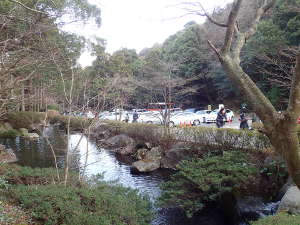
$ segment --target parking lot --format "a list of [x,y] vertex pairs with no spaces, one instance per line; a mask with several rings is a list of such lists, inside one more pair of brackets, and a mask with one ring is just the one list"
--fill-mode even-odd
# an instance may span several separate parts
[[[170,126],[183,127],[195,126],[212,127],[217,127],[215,122],[217,115],[218,110],[202,110],[197,112],[185,112],[187,111],[171,112],[169,122]],[[133,122],[133,114],[136,113],[138,114],[138,118],[136,121],[137,123],[158,124],[163,124],[163,119],[164,115],[162,112],[154,111],[139,112],[125,111],[120,112],[104,112],[99,114],[99,119],[112,120],[117,120],[130,123]],[[223,127],[224,128],[230,128],[239,129],[240,123],[239,119],[239,115],[235,114],[232,110],[228,110],[229,114],[226,114],[226,119],[227,121]],[[252,120],[248,120],[249,127],[251,128]]]

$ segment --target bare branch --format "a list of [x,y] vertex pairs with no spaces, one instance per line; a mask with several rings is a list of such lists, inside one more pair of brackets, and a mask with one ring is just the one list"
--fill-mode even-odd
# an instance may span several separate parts
[[222,63],[223,60],[221,55],[220,54],[219,50],[216,48],[210,40],[207,41],[212,50],[213,50],[218,57],[219,61]]
[[227,24],[219,22],[213,19],[213,17],[208,14],[210,13],[208,13],[200,2],[182,2],[184,3],[180,3],[186,5],[191,5],[196,7],[200,7],[202,12],[201,14],[197,9],[194,10],[189,8],[185,8],[183,9],[189,12],[189,14],[195,14],[200,16],[204,16],[212,23],[218,26],[223,27],[227,27]]
[[221,51],[222,54],[228,54],[231,48],[232,43],[234,35],[236,23],[238,15],[239,10],[241,6],[243,0],[238,0],[233,3],[232,9],[228,18],[227,26],[227,30],[226,33],[223,47]]
[[292,84],[292,86],[290,90],[290,97],[289,101],[288,110],[287,110],[292,120],[296,120],[300,114],[300,51],[299,51],[296,58],[297,58]]
[[254,18],[253,22],[250,27],[248,31],[246,32],[245,33],[245,38],[247,39],[255,34],[255,33],[257,29],[258,24],[260,21],[263,15],[274,5],[275,1],[276,0],[267,1],[269,0],[264,0],[264,4],[259,8],[257,9],[255,18]]
[[37,13],[48,15],[47,13],[34,9],[31,8],[16,0],[9,0],[9,1],[20,5],[24,8],[30,11]]

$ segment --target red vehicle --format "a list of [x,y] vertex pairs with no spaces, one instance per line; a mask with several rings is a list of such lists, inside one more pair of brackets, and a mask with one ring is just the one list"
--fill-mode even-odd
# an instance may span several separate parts
[[300,117],[298,117],[297,124],[300,124]]

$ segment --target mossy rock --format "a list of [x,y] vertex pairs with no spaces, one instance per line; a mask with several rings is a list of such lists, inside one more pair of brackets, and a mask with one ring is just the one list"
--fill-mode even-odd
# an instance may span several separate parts
[[24,128],[20,128],[19,131],[21,135],[22,136],[26,136],[28,133],[28,129]]
[[39,137],[40,136],[36,133],[27,133],[24,137],[27,139],[34,140],[38,139]]

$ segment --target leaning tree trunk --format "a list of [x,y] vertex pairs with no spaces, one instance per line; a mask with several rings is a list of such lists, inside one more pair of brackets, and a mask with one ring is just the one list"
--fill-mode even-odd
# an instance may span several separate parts
[[283,121],[283,120],[279,122],[279,123],[274,129],[272,133],[271,133],[269,137],[272,144],[276,152],[283,156],[284,160],[285,159],[288,170],[288,171],[294,182],[298,187],[300,190],[300,152],[299,141],[297,131],[297,126],[288,124],[293,122],[295,121]]
[[261,0],[261,6],[257,9],[256,14],[247,31],[241,32],[239,29],[237,18],[243,0],[235,0],[234,2],[226,24],[222,24],[217,22],[207,14],[205,13],[209,20],[219,26],[226,27],[226,32],[223,45],[221,49],[218,49],[208,40],[209,45],[216,54],[222,66],[229,78],[242,94],[249,102],[253,109],[263,122],[265,133],[269,138],[276,152],[282,155],[286,162],[289,173],[293,179],[294,182],[300,190],[300,150],[299,141],[297,133],[297,119],[300,114],[300,53],[297,54],[297,58],[292,85],[290,91],[289,104],[287,109],[284,113],[279,114],[266,96],[261,91],[246,73],[245,73],[240,65],[240,54],[243,47],[247,40],[254,35],[261,18],[273,5],[276,0]]

